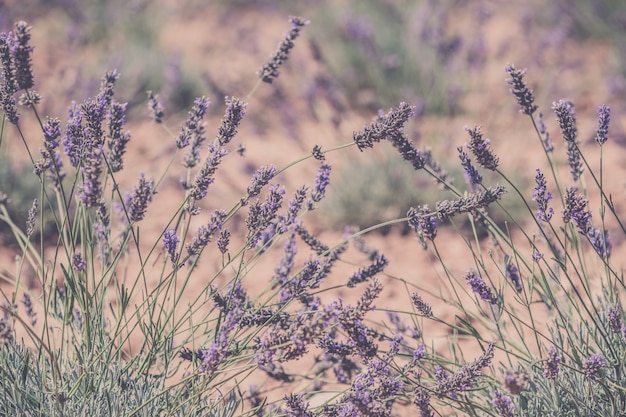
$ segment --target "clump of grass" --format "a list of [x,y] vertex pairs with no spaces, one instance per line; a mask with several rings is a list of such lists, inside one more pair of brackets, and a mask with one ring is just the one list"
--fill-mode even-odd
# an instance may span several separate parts
[[[131,187],[122,182],[127,142],[125,105],[116,101],[117,71],[107,71],[95,96],[71,105],[63,131],[58,119],[39,116],[31,64],[30,26],[19,21],[11,32],[0,34],[2,135],[24,139],[22,111],[33,111],[43,135],[40,157],[32,160],[42,202],[29,213],[26,230],[12,228],[20,247],[17,270],[2,272],[0,331],[0,408],[2,414],[65,415],[207,415],[390,416],[401,409],[424,416],[454,412],[470,415],[552,415],[564,413],[618,415],[626,405],[624,385],[626,336],[622,306],[623,279],[612,263],[610,233],[626,233],[613,201],[603,185],[603,166],[595,173],[581,150],[573,104],[560,99],[552,105],[565,142],[552,145],[539,125],[533,93],[526,87],[524,72],[508,65],[508,84],[547,162],[534,173],[536,185],[531,196],[515,183],[478,127],[467,128],[468,144],[458,150],[468,187],[452,184],[422,150],[417,149],[403,130],[416,108],[404,102],[377,116],[347,143],[332,149],[319,148],[282,169],[269,163],[257,169],[243,195],[228,201],[220,195],[220,207],[208,213],[203,207],[246,114],[254,110],[253,93],[265,83],[277,83],[280,70],[309,22],[292,16],[291,27],[268,62],[260,66],[258,83],[245,99],[227,97],[222,124],[211,141],[203,121],[211,101],[198,96],[176,135],[154,94],[148,96],[154,119],[177,148],[161,172],[142,173]],[[326,154],[355,148],[365,153],[387,141],[413,171],[421,171],[445,186],[447,196],[409,209],[406,214],[331,242],[322,241],[307,228],[306,215],[322,204],[332,178]],[[440,287],[432,289],[412,277],[388,273],[389,259],[363,240],[368,232],[393,223],[407,224],[439,263]],[[437,237],[440,222],[468,218],[474,234],[458,234],[472,260],[461,273],[448,263],[460,253],[446,253],[449,243]],[[295,163],[313,163],[319,169],[314,179],[289,193],[277,180]],[[59,242],[51,247],[32,241],[36,216],[52,212]],[[596,140],[601,154],[609,142],[610,108],[600,107]],[[175,162],[187,169],[178,189],[167,189],[165,180]],[[39,287],[29,292],[24,286],[23,270],[29,264]],[[527,211],[510,212],[500,203],[508,193]],[[396,282],[393,305],[384,305],[384,282]],[[158,203],[171,215],[151,221],[153,206]],[[434,347],[443,329],[449,348],[446,352]],[[556,165],[567,160],[571,177],[563,178]],[[235,216],[245,217],[245,228],[234,227]],[[493,220],[499,210],[508,221],[502,225]],[[480,239],[477,229],[484,228],[490,239]],[[15,108],[18,93],[27,107]],[[157,228],[157,237],[142,232]],[[36,153],[23,141],[30,156]],[[347,247],[354,241],[356,253]]]

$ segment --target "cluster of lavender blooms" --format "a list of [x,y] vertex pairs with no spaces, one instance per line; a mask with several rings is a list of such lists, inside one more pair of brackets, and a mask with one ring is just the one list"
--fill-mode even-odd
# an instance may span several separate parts
[[[555,267],[533,245],[532,266],[489,216],[488,209],[499,203],[509,189],[501,185],[488,186],[478,167],[501,174],[500,162],[479,127],[467,128],[469,143],[456,149],[470,187],[469,193],[456,190],[429,153],[416,148],[403,129],[416,108],[404,102],[386,112],[381,111],[363,130],[353,132],[353,144],[360,152],[387,140],[414,169],[432,175],[454,195],[451,199],[408,209],[405,219],[424,249],[437,248],[438,223],[464,214],[486,226],[504,265],[498,281],[490,275],[481,257],[459,282],[474,293],[480,313],[464,310],[455,324],[444,323],[417,291],[409,294],[412,312],[387,311],[390,327],[370,318],[381,299],[388,258],[350,234],[334,247],[313,235],[302,220],[302,212],[315,210],[326,194],[332,170],[319,146],[315,146],[310,159],[320,165],[312,187],[301,186],[285,204],[286,188],[277,181],[280,170],[273,165],[260,166],[243,195],[229,208],[203,213],[203,203],[248,109],[245,101],[226,96],[226,109],[214,140],[205,145],[207,129],[205,119],[210,102],[206,97],[198,97],[174,141],[178,150],[187,150],[182,163],[194,179],[182,182],[183,203],[177,219],[162,227],[160,254],[165,272],[170,263],[172,274],[161,276],[164,288],[183,274],[192,275],[212,240],[223,261],[219,276],[234,270],[226,285],[207,284],[210,313],[189,329],[201,333],[198,337],[164,342],[188,367],[187,380],[208,383],[207,390],[221,389],[229,379],[256,372],[289,388],[302,381],[312,381],[310,390],[286,395],[279,404],[268,404],[256,387],[242,398],[256,415],[391,417],[398,406],[413,407],[422,417],[439,414],[438,405],[470,410],[476,409],[507,417],[524,412],[538,386],[548,384],[558,390],[565,375],[581,374],[593,393],[600,384],[607,392],[622,368],[618,344],[626,345],[626,331],[619,302],[610,306],[603,323],[595,306],[579,308],[598,328],[598,337],[608,343],[580,348],[560,304],[582,296],[575,285],[565,288],[563,283],[579,272],[570,254],[555,257]],[[63,266],[64,285],[52,284],[60,306],[53,314],[64,323],[73,323],[80,332],[97,320],[108,333],[113,326],[105,325],[104,314],[82,299],[80,308],[71,308],[78,282],[93,273],[96,256],[88,241],[97,245],[106,274],[114,277],[122,253],[132,253],[123,246],[133,238],[139,251],[138,223],[145,220],[159,184],[142,173],[133,189],[122,196],[115,178],[124,168],[123,158],[131,135],[125,129],[127,104],[114,100],[114,87],[121,74],[111,70],[104,75],[98,95],[69,107],[65,132],[58,118],[48,118],[42,123],[43,137],[42,159],[34,163],[36,175],[63,197],[67,213],[75,200],[90,222],[83,242],[73,242],[66,249],[71,268]],[[14,94],[23,89],[23,102],[35,107],[29,27],[20,21],[13,32],[0,34],[0,59],[3,67],[0,99],[6,119],[20,127]],[[583,237],[607,267],[611,246],[607,230],[593,227],[589,199],[575,187],[565,188],[562,217],[568,242]],[[427,320],[473,336],[484,351],[478,358],[463,365],[446,363],[434,352],[428,352],[422,322]],[[568,342],[535,331],[536,347],[518,347],[503,336],[510,325],[523,337],[521,328],[532,327],[517,316],[515,302],[527,307],[541,303],[557,311]],[[567,146],[568,163],[574,182],[585,172],[572,102],[562,100],[552,106]],[[323,296],[336,266],[344,261],[350,239],[370,261],[345,277],[341,289],[360,292],[357,301],[351,304],[342,299]],[[271,274],[271,292],[248,295],[245,278],[255,259],[282,242],[282,258]],[[563,239],[555,231],[548,180],[538,168],[532,198],[538,206],[533,216],[549,248],[553,248],[550,239]],[[258,74],[262,82],[273,83],[307,20],[291,17],[292,28],[275,53]],[[507,65],[510,89],[524,114],[534,120],[538,107],[523,78],[526,72]],[[14,344],[17,306],[0,306],[0,348]],[[146,336],[146,350],[154,349],[148,339],[168,326],[155,330],[162,316],[153,317],[155,303],[139,326]],[[610,108],[600,106],[596,142],[603,147],[608,139]],[[246,211],[241,247],[231,248],[231,234],[243,232],[230,221],[239,210]],[[149,92],[147,101],[155,123],[164,124],[165,114],[156,94]],[[46,207],[35,199],[26,224],[27,240],[35,233],[37,214]],[[341,387],[343,391],[320,407],[310,406],[317,392]],[[545,152],[555,151],[540,112],[536,128]],[[112,244],[111,216],[116,212],[124,229],[117,245]],[[38,321],[30,295],[25,292],[22,304],[32,326]],[[507,359],[507,370],[498,376],[496,369],[496,354]],[[185,226],[191,217],[205,222],[194,233]],[[63,186],[68,173],[76,179],[77,188]],[[128,290],[121,286],[121,304],[128,303]],[[299,367],[309,358],[314,365],[303,372]],[[145,361],[148,370],[156,360],[157,354]],[[105,278],[92,287],[106,290]],[[146,292],[146,303],[159,296]],[[111,341],[127,340],[112,332]],[[149,261],[140,259],[143,274]],[[137,305],[135,313],[138,317],[145,304]],[[570,298],[554,295],[560,289]],[[503,325],[503,316],[515,321]]]

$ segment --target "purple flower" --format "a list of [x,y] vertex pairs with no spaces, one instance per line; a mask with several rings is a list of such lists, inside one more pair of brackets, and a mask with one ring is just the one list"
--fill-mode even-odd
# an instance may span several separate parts
[[31,298],[29,294],[28,293],[24,293],[22,302],[26,310],[26,313],[30,320],[31,325],[35,325],[37,320],[36,317],[36,313],[34,310]]
[[225,229],[222,229],[216,243],[219,251],[223,254],[225,254],[228,252],[228,248],[230,241],[230,237],[231,235],[229,231]]
[[59,118],[47,118],[43,125],[44,143],[46,150],[51,151],[55,150],[59,145],[58,139],[61,134],[61,126]]
[[512,259],[509,255],[505,255],[504,259],[506,267],[506,276],[513,284],[518,293],[522,291],[523,289],[521,282],[520,276],[519,275],[519,271],[512,261]]
[[600,371],[607,365],[601,354],[595,354],[584,361],[582,372],[591,380],[597,380],[600,376]]
[[332,168],[329,164],[322,163],[319,168],[316,176],[314,189],[311,192],[309,204],[309,209],[313,209],[313,203],[319,202],[324,198],[326,189],[330,182],[330,175]]
[[231,97],[233,98],[226,97],[225,100],[227,107],[220,127],[218,131],[217,138],[218,141],[221,146],[228,144],[237,133],[237,129],[245,113],[247,104],[237,98]]
[[15,77],[15,67],[14,58],[11,52],[11,45],[14,41],[14,37],[12,32],[6,33],[0,33],[0,61],[2,65],[2,78],[4,81],[2,88],[2,92],[7,96],[11,96],[19,89]]
[[78,272],[82,271],[86,268],[87,264],[85,260],[83,258],[80,252],[78,252],[72,256],[72,268]]
[[597,113],[599,117],[597,130],[595,139],[598,144],[603,145],[608,139],[608,131],[611,111],[609,107],[605,105],[601,105],[598,110]]
[[621,308],[618,304],[609,309],[607,316],[612,333],[620,333],[622,330],[623,323],[622,319]]
[[273,282],[273,287],[278,285],[282,286],[286,284],[294,264],[294,259],[297,252],[297,248],[295,238],[295,234],[291,233],[289,236],[283,247],[283,255],[280,262],[278,266],[274,271]]
[[285,415],[289,417],[314,417],[314,413],[309,410],[309,403],[304,403],[303,396],[305,395],[301,393],[297,395],[292,393],[285,397],[285,404],[286,406]]
[[430,404],[430,395],[428,391],[424,388],[418,385],[415,389],[415,398],[413,402],[418,408],[419,414],[420,417],[433,417],[434,415],[431,409]]
[[164,248],[166,252],[169,256],[172,264],[176,263],[178,259],[178,255],[176,252],[177,245],[180,240],[176,234],[176,230],[174,228],[173,230],[164,232],[162,241]]
[[439,397],[459,391],[464,391],[472,387],[478,378],[482,375],[480,371],[485,367],[490,365],[494,355],[494,344],[491,342],[481,356],[471,363],[467,364],[450,376],[440,380],[435,389]]
[[513,371],[507,370],[504,381],[504,384],[510,393],[517,395],[526,390],[530,383],[530,377],[527,371],[523,369]]
[[309,233],[301,224],[297,224],[295,228],[296,232],[299,236],[313,251],[319,255],[329,252],[329,247],[321,242],[314,236]]
[[297,38],[302,28],[307,25],[309,22],[299,17],[290,16],[289,18],[292,28],[285,36],[284,40],[279,44],[278,48],[267,63],[262,67],[258,74],[262,81],[270,84],[278,77],[279,73],[278,68],[287,60],[289,52],[294,46],[294,42]]
[[577,130],[575,114],[573,105],[570,101],[560,100],[557,102],[553,103],[553,108],[557,117],[563,136],[567,143],[568,162],[573,180],[575,181],[582,175],[583,170],[580,151],[578,147]]
[[164,116],[164,111],[159,99],[158,95],[154,95],[152,91],[147,91],[148,99],[148,105],[151,112],[152,117],[156,123],[161,123]]
[[128,201],[127,205],[129,220],[133,222],[141,221],[144,217],[148,204],[152,199],[152,197],[155,193],[154,188],[154,180],[146,180],[144,174],[140,173],[139,184],[135,187],[132,195]]
[[475,186],[482,183],[483,177],[477,169],[472,163],[470,158],[468,154],[464,152],[462,147],[460,145],[457,149],[459,156],[460,161],[465,173],[465,177],[468,182],[472,187],[472,190],[475,190]]
[[[372,148],[374,144],[403,131],[403,127],[410,117],[414,116],[414,107],[409,105],[405,102],[401,102],[396,109],[392,109],[386,114],[377,116],[369,126],[365,126],[363,130],[353,133],[353,139],[360,151],[362,151],[367,148]],[[399,146],[399,150],[404,158],[416,158],[417,152],[408,141],[402,145],[399,141],[395,141],[394,146]]]
[[545,151],[548,152],[552,152],[554,149],[554,145],[551,139],[549,132],[548,132],[543,119],[543,113],[539,112],[538,117],[537,125],[542,139],[542,143]]
[[209,144],[209,153],[200,171],[195,178],[189,194],[191,199],[198,201],[205,197],[208,191],[208,187],[214,182],[214,175],[223,157],[227,155],[228,152],[224,149],[214,144]]
[[418,150],[409,140],[401,129],[396,131],[392,131],[387,138],[398,151],[402,157],[412,165],[415,170],[422,170],[426,164],[426,160],[423,155],[422,151]]
[[484,300],[488,302],[493,305],[498,305],[498,300],[497,296],[493,293],[491,289],[484,281],[476,271],[470,270],[465,276],[465,278],[472,289],[472,291],[480,296]]
[[253,197],[258,195],[263,187],[268,184],[271,179],[276,175],[276,168],[273,164],[269,166],[262,166],[254,173],[251,181],[251,185],[247,189],[247,195],[240,200],[241,204],[245,206],[248,202],[250,197]]
[[551,219],[554,212],[552,208],[548,208],[548,203],[551,198],[552,200],[552,195],[547,189],[547,185],[546,180],[543,174],[540,169],[536,169],[536,173],[535,180],[536,183],[532,199],[538,204],[538,209],[536,213],[537,219],[544,222],[549,222]]
[[15,78],[19,89],[26,90],[32,88],[34,84],[32,69],[32,62],[31,54],[34,48],[29,44],[31,37],[31,28],[25,21],[20,21],[15,24],[14,34],[15,36],[15,41],[13,53],[14,54],[15,74]]
[[560,370],[559,366],[562,359],[558,355],[558,353],[555,347],[551,346],[548,352],[548,357],[544,364],[542,375],[544,378],[552,380],[556,378]]
[[408,223],[416,232],[419,240],[423,248],[427,250],[426,240],[434,241],[437,234],[437,215],[432,213],[427,205],[424,205],[417,208],[410,208],[407,213]]
[[480,208],[484,208],[501,198],[501,196],[507,192],[503,185],[498,185],[494,188],[490,187],[483,191],[471,194],[467,197],[452,201],[447,200],[436,202],[436,211],[438,218],[443,219],[458,214],[470,212]]
[[484,139],[479,126],[472,128],[464,128],[470,136],[470,141],[468,147],[474,155],[479,165],[484,168],[493,171],[497,169],[499,163],[499,159],[490,148],[490,143],[489,139]]
[[388,264],[387,258],[383,255],[378,255],[372,264],[366,268],[362,268],[351,277],[349,279],[347,283],[347,287],[354,287],[358,284],[366,281],[370,278],[383,271]]
[[535,248],[534,250],[533,248],[532,258],[534,262],[538,262],[543,256],[544,255],[540,252]]
[[249,214],[245,221],[248,229],[248,247],[251,248],[255,247],[261,237],[261,232],[267,228],[275,217],[277,212],[282,205],[282,200],[285,193],[284,187],[277,184],[270,187],[269,192],[264,202],[262,203],[258,200],[250,206]]
[[523,78],[527,70],[524,70],[515,69],[513,65],[507,65],[505,70],[511,78],[506,80],[506,81],[511,87],[509,91],[516,97],[517,101],[521,108],[520,112],[528,115],[532,115],[536,111],[538,107],[533,104],[534,100],[533,93],[526,85]]
[[612,244],[608,234],[608,230],[603,231],[597,228],[592,226],[587,232],[587,236],[592,246],[596,252],[600,257],[604,259],[609,257],[611,252]]
[[321,147],[320,145],[314,145],[312,152],[312,156],[315,157],[313,158],[319,161],[325,161],[325,157]]
[[113,88],[116,82],[120,77],[120,73],[115,69],[106,71],[104,75],[101,80],[100,91],[98,95],[96,100],[103,108],[110,106],[114,92]]
[[84,130],[82,124],[82,112],[74,101],[68,109],[68,119],[66,132],[62,140],[65,154],[69,157],[70,162],[73,167],[77,167],[82,159],[84,144]]
[[515,407],[510,397],[500,393],[499,391],[495,391],[494,396],[492,403],[498,413],[499,416],[504,417],[515,417]]
[[199,227],[196,235],[193,239],[191,244],[187,246],[188,255],[196,255],[200,254],[202,250],[210,241],[213,236],[222,228],[223,222],[226,218],[226,213],[222,211],[216,210],[211,213],[211,217],[208,225]]
[[122,129],[126,122],[125,116],[127,104],[125,103],[121,104],[113,100],[111,104],[109,115],[109,139],[108,143],[109,153],[107,158],[111,172],[120,172],[123,168],[122,158],[125,152],[127,143],[130,141],[130,132],[122,132]]
[[211,102],[205,97],[199,97],[195,99],[193,108],[188,113],[188,117],[176,141],[176,145],[179,150],[189,145],[192,136],[198,129]]
[[592,213],[587,209],[588,201],[581,193],[576,194],[577,190],[576,188],[567,188],[565,198],[565,208],[563,212],[563,219],[564,223],[568,223],[572,221],[575,223],[580,233],[586,235],[592,226],[591,223]]
[[411,300],[413,305],[422,316],[427,317],[432,317],[433,315],[432,311],[432,307],[427,303],[416,293],[412,293],[411,296]]

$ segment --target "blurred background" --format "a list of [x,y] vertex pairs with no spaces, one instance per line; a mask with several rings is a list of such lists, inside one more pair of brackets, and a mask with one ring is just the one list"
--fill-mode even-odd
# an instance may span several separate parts
[[[512,180],[532,187],[533,170],[545,161],[528,118],[519,114],[514,98],[509,94],[504,69],[507,64],[529,69],[525,80],[535,90],[536,102],[557,145],[562,164],[567,162],[550,103],[564,97],[575,102],[582,144],[593,138],[597,106],[605,103],[614,109],[610,137],[622,152],[626,142],[622,117],[626,87],[626,3],[613,0],[568,0],[513,2],[501,0],[336,0],[332,1],[242,0],[5,0],[0,3],[0,31],[9,31],[16,20],[26,20],[33,28],[35,87],[42,96],[41,114],[65,118],[68,104],[97,94],[102,73],[116,67],[122,75],[115,92],[117,100],[129,102],[131,128],[142,143],[135,145],[139,166],[156,161],[173,148],[156,149],[162,142],[150,142],[156,133],[147,115],[146,90],[157,92],[165,105],[168,127],[175,133],[196,96],[205,95],[212,100],[207,131],[214,135],[224,110],[224,96],[246,97],[257,81],[256,73],[289,29],[288,15],[299,15],[311,20],[276,81],[255,91],[235,146],[246,150],[225,174],[223,193],[244,191],[251,171],[261,164],[274,163],[280,167],[308,153],[317,143],[324,149],[351,141],[352,131],[361,129],[379,111],[406,101],[416,106],[416,114],[406,131],[421,149],[432,152],[434,160],[462,188],[466,188],[455,149],[467,141],[464,126],[481,125]],[[437,191],[430,178],[413,171],[390,146],[361,154],[353,150],[327,155],[334,168],[325,214],[314,220],[321,227],[341,228],[348,223],[364,227],[404,215],[409,206],[434,202],[448,195]],[[4,146],[0,189],[12,196],[14,213],[24,217],[39,186],[24,183],[31,168],[7,157]],[[317,166],[310,164],[283,181],[294,187],[313,178]],[[615,178],[615,192],[623,195],[624,183]],[[513,211],[517,202],[507,202]]]

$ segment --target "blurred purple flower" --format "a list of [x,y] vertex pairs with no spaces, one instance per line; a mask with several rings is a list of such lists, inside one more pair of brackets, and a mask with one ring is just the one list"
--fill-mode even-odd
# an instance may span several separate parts
[[601,354],[595,354],[584,361],[582,370],[585,375],[591,380],[596,380],[600,377],[600,373],[602,369],[607,365]]
[[292,28],[285,36],[284,40],[279,44],[278,48],[267,63],[263,65],[258,74],[262,81],[270,84],[278,77],[279,73],[278,68],[287,60],[289,52],[295,46],[294,42],[298,37],[301,30],[304,26],[308,25],[309,22],[299,17],[290,16],[289,18]]
[[560,367],[559,367],[561,360],[555,347],[556,346],[551,346],[548,352],[548,357],[544,363],[543,369],[542,376],[547,379],[555,379],[560,371]]
[[611,109],[607,105],[603,105],[599,107],[597,112],[599,117],[596,133],[595,139],[598,144],[603,145],[608,139],[608,131],[610,120]]
[[498,413],[500,417],[515,417],[515,407],[510,397],[503,394],[496,390],[494,394],[494,398],[492,402]]

